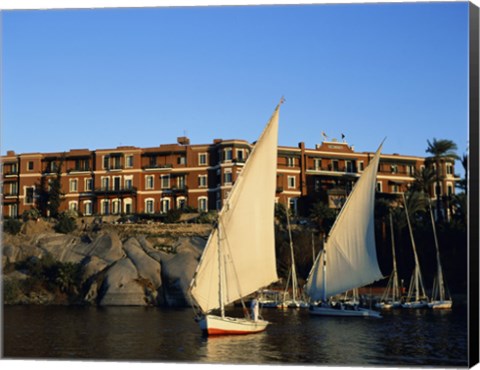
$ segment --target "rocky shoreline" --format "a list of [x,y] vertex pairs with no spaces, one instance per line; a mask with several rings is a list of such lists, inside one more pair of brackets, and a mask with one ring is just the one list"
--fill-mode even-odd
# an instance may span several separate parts
[[[93,228],[86,224],[80,231],[70,234],[62,234],[54,232],[50,224],[42,220],[25,222],[19,235],[3,234],[2,249],[2,275],[4,290],[4,304],[76,304],[86,304],[104,306],[144,306],[149,305],[174,307],[191,305],[187,290],[211,229],[211,225],[187,224],[116,225],[108,224]],[[76,284],[69,285],[67,277],[60,275],[55,278],[61,285],[48,289],[46,285],[32,282],[32,272],[22,268],[22,262],[27,261],[31,264],[48,258],[63,267],[75,267],[81,273]],[[71,299],[73,293],[75,300]]]

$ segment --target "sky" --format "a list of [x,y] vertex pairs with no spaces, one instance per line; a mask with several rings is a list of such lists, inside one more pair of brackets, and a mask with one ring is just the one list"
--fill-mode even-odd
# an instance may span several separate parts
[[188,136],[192,144],[205,144],[217,139],[242,139],[252,142],[257,139],[282,96],[286,99],[280,110],[279,146],[296,146],[303,141],[309,149],[322,142],[322,131],[331,139],[344,139],[358,151],[374,151],[385,137],[383,152],[426,157],[427,140],[446,139],[455,141],[460,156],[468,151],[468,2],[421,3],[276,5],[95,9],[3,10],[1,14],[2,40],[2,72],[1,153],[61,152],[73,149],[107,149],[128,145],[145,148],[175,142],[178,136]]

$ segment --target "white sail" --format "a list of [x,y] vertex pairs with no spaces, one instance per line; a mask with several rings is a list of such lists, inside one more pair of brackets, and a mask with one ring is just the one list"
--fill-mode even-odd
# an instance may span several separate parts
[[[276,182],[279,105],[275,111],[260,138],[255,145],[231,191],[229,196],[218,217],[218,225],[210,236],[191,285],[190,292],[194,300],[201,310],[206,313],[239,299],[277,280],[274,238],[274,213]],[[219,275],[220,263],[223,272]],[[223,276],[220,285],[219,276]],[[222,292],[218,292],[221,285]],[[219,257],[219,247],[221,252]]]
[[371,162],[355,185],[330,232],[322,252],[318,256],[310,273],[306,286],[306,291],[313,301],[327,298],[343,292],[369,284],[382,278],[377,259],[375,243],[374,226],[374,204],[376,185],[376,178],[380,157],[381,145]]

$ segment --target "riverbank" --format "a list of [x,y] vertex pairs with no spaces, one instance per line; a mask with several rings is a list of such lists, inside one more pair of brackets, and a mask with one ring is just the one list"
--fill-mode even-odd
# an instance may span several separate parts
[[190,304],[187,290],[202,251],[211,230],[211,224],[189,224],[185,223],[173,224],[148,223],[144,224],[81,223],[75,232],[68,234],[55,233],[52,223],[40,219],[25,222],[17,235],[4,234],[2,252],[2,277],[4,284],[4,304],[87,304],[103,306],[109,305],[158,306],[185,306]]

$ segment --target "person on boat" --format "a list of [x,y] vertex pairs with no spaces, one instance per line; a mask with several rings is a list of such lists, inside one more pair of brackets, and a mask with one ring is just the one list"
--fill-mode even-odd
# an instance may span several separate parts
[[251,312],[251,316],[253,321],[258,321],[259,311],[259,305],[258,300],[256,295],[252,300],[250,306]]

